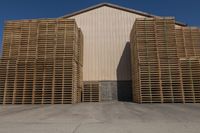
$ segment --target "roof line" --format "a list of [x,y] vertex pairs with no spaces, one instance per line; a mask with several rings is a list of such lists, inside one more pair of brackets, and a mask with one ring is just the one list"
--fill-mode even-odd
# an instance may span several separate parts
[[[153,17],[160,18],[160,16],[158,16],[144,12],[128,8],[113,4],[107,3],[103,3],[99,4],[86,8],[76,12],[72,13],[62,16],[60,17],[63,18],[68,18],[82,13],[90,11],[94,9],[95,9],[105,6],[117,9],[128,12],[133,13],[147,17]],[[182,26],[187,26],[187,24],[181,22],[177,22],[176,20],[176,24]]]

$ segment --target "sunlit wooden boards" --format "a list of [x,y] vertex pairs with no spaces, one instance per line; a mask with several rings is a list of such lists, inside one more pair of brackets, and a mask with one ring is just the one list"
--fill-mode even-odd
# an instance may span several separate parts
[[100,102],[100,91],[99,82],[93,81],[84,81],[84,84],[82,94],[82,101],[85,102]]
[[198,57],[196,56],[200,57],[200,29],[195,27],[183,27],[185,28],[178,27],[180,28],[176,28],[176,42],[178,50],[179,57]]
[[191,27],[187,27],[185,28],[176,28],[176,37],[178,50],[178,54],[180,58],[180,66],[182,78],[182,85],[184,92],[184,94],[185,102],[190,103],[200,103],[200,30],[199,28]]
[[[133,90],[133,101],[139,103],[180,103],[199,102],[199,93],[200,87],[198,83],[200,82],[199,67],[199,55],[200,45],[199,38],[200,31],[196,28],[175,28],[175,22],[174,18],[146,18],[144,19],[137,19],[133,27],[130,38],[131,40],[131,56],[132,68]],[[196,60],[191,60],[194,56]],[[184,60],[181,58],[186,58]]]
[[[173,64],[174,60],[178,60],[177,52],[176,52],[175,37],[175,21],[172,19],[155,19],[137,19],[134,25],[134,28],[132,32],[131,43],[132,43],[131,47],[133,56],[132,60],[134,69],[133,78],[133,87],[136,92],[133,92],[134,96],[134,101],[137,102],[142,103],[151,102],[149,103],[156,102],[174,102],[173,91],[179,91],[180,86],[180,79],[177,73],[178,66],[177,63]],[[173,77],[170,75],[175,75]],[[174,80],[174,83],[171,81]]]
[[81,56],[82,52],[83,39],[81,31],[77,26],[75,20],[71,19],[39,19],[37,20],[31,20],[9,21],[5,23],[3,43],[3,54],[1,58],[0,67],[0,103],[3,104],[58,104],[75,103],[80,102],[81,96],[81,88],[80,84],[82,80],[79,75],[82,75],[82,60]]
[[200,103],[200,63],[199,59],[191,58],[183,58],[181,59],[180,60],[181,69],[183,84],[183,86],[185,102],[192,103]]

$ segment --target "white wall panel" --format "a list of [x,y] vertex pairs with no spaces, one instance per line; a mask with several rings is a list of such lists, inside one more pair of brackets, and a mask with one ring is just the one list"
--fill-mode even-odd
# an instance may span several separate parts
[[130,61],[129,48],[126,53],[124,51],[126,44],[129,40],[130,32],[134,23],[135,19],[143,16],[138,15],[106,6],[104,6],[99,8],[86,12],[76,15],[70,18],[75,18],[78,25],[81,28],[84,35],[84,55],[83,60],[84,58],[83,69],[83,77],[84,81],[93,80],[131,80],[130,73]]

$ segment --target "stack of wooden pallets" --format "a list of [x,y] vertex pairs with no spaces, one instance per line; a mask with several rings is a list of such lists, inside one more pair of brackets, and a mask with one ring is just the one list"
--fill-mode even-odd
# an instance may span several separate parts
[[189,58],[185,59],[181,58],[183,59],[180,59],[181,69],[183,83],[184,97],[184,102],[189,103],[200,103],[200,62],[198,57],[198,59],[193,58]]
[[93,81],[86,81],[85,80],[83,89],[82,94],[82,101],[85,102],[100,102],[100,93],[99,82]]
[[180,66],[182,77],[182,85],[184,92],[184,94],[183,94],[185,102],[198,103],[200,103],[200,30],[199,28],[191,27],[178,27],[180,28],[176,28],[176,39],[178,50],[178,54],[180,58]]
[[83,45],[82,38],[80,39],[82,35],[80,30],[77,26],[75,20],[57,19],[42,19],[38,20],[32,20],[10,21],[6,22],[5,26],[3,42],[3,54],[1,58],[0,67],[0,103],[5,104],[58,104],[75,103],[80,102],[80,83],[82,79],[78,78],[78,75],[82,75],[79,69],[83,69],[82,68],[80,57],[82,52],[80,47]]
[[[198,56],[194,50],[199,51],[200,49],[199,43],[200,35],[199,29],[193,29],[189,28],[191,32],[188,36],[187,28],[175,29],[175,22],[174,18],[145,18],[143,19],[137,19],[133,27],[130,38],[131,38],[131,44],[132,70],[134,102],[141,103],[176,103],[195,102],[199,102],[200,80],[199,61]],[[180,58],[191,58],[195,57],[195,60],[188,59],[184,60]],[[189,66],[188,62],[194,63]],[[189,70],[192,70],[193,72],[188,73]],[[192,99],[188,97],[194,97]]]

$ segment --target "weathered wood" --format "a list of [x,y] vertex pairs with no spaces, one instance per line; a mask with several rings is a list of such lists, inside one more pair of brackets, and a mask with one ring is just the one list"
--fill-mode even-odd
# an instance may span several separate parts
[[100,94],[99,82],[93,81],[85,81],[84,84],[82,95],[82,101],[85,102],[99,102],[101,101]]
[[[146,18],[144,19],[137,19],[133,27],[131,34],[131,51],[133,86],[133,91],[134,97],[133,101],[139,103],[179,103],[198,102],[200,87],[199,82],[200,84],[199,65],[199,52],[200,48],[199,44],[200,34],[200,30],[197,28],[175,28],[175,22],[174,18]],[[183,61],[182,58],[187,58]],[[193,57],[196,60],[192,60]]]
[[75,103],[80,102],[81,98],[81,85],[82,80],[79,75],[82,75],[82,48],[83,43],[81,30],[77,26],[75,20],[71,19],[68,20],[64,19],[41,19],[39,20],[32,20],[10,21],[6,22],[4,31],[3,54],[1,58],[1,62],[0,66],[1,70],[5,70],[0,72],[0,103],[5,104],[58,104]]

